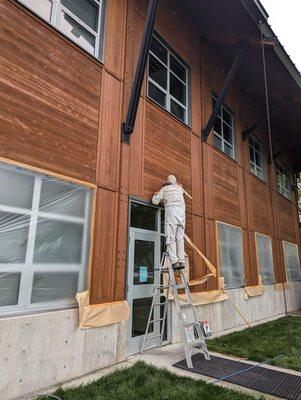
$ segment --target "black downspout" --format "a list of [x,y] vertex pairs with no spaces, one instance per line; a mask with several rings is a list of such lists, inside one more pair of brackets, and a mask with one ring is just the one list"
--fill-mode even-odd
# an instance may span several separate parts
[[140,50],[139,56],[136,67],[132,90],[125,122],[123,122],[121,127],[122,135],[122,142],[129,144],[130,142],[130,136],[133,132],[136,118],[139,100],[140,95],[143,82],[148,55],[150,48],[156,13],[158,6],[159,0],[150,0],[149,2],[144,32]]
[[246,47],[245,45],[241,47],[240,51],[237,55],[232,65],[225,82],[221,93],[216,104],[215,105],[212,113],[204,130],[202,130],[202,136],[201,134],[202,141],[206,142],[207,139],[216,121],[217,116],[220,109],[224,102],[224,100],[231,85],[241,64]]

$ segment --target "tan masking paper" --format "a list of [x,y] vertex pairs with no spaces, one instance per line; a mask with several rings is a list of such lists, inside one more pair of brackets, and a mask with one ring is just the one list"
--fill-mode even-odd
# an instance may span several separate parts
[[121,322],[127,321],[130,315],[130,307],[126,301],[119,301],[107,303],[98,304],[94,305],[89,305],[89,291],[85,291],[76,294],[76,298],[78,303],[79,309],[79,325],[81,329],[85,329],[99,327],[113,324]]

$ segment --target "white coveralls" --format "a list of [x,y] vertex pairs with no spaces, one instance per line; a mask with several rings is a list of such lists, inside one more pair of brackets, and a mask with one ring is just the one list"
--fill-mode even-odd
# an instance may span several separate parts
[[185,207],[184,192],[182,187],[175,183],[167,184],[161,188],[159,192],[153,196],[152,200],[153,204],[158,205],[161,201],[165,207],[165,230],[167,250],[169,254],[172,264],[181,263],[185,263],[184,239],[185,223],[186,218],[185,211]]

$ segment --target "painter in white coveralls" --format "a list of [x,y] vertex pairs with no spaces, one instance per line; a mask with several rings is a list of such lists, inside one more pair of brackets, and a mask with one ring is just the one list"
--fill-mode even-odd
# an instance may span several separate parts
[[173,268],[177,270],[185,268],[184,236],[186,215],[185,214],[185,209],[184,190],[177,182],[175,176],[169,175],[166,182],[157,194],[156,192],[152,199],[153,204],[158,205],[161,203],[165,206],[165,230],[167,250],[169,254]]

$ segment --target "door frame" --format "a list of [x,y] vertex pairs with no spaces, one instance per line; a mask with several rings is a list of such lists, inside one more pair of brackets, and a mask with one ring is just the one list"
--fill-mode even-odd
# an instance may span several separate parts
[[[127,341],[126,345],[127,349],[127,355],[135,354],[140,352],[141,348],[139,348],[140,342],[142,343],[144,335],[133,338],[131,334],[132,330],[132,302],[134,298],[130,287],[130,278],[133,283],[133,266],[132,264],[130,272],[130,264],[133,260],[134,250],[134,244],[135,236],[141,236],[143,241],[143,236],[153,238],[155,242],[155,264],[156,262],[156,253],[157,255],[158,268],[161,261],[161,256],[162,252],[161,245],[161,240],[164,235],[161,231],[161,213],[163,209],[150,203],[134,197],[129,197],[128,220],[128,229],[127,252],[126,284],[126,299],[128,302],[131,310],[129,319],[127,323]],[[131,207],[132,203],[137,203],[147,207],[151,207],[157,210],[157,230],[155,231],[131,227]],[[162,341],[162,345],[167,345],[170,341],[170,333],[171,321],[170,304],[168,304],[167,315],[165,326],[166,332],[166,340]],[[147,348],[151,348],[158,347],[159,343],[155,340],[152,340]],[[133,351],[134,346],[133,339],[136,344],[137,350]],[[153,289],[152,287],[151,298],[153,293]],[[158,248],[156,251],[156,242]],[[156,282],[156,278],[155,276],[154,282]],[[131,298],[128,297],[131,293]],[[132,282],[131,286],[134,286]]]

